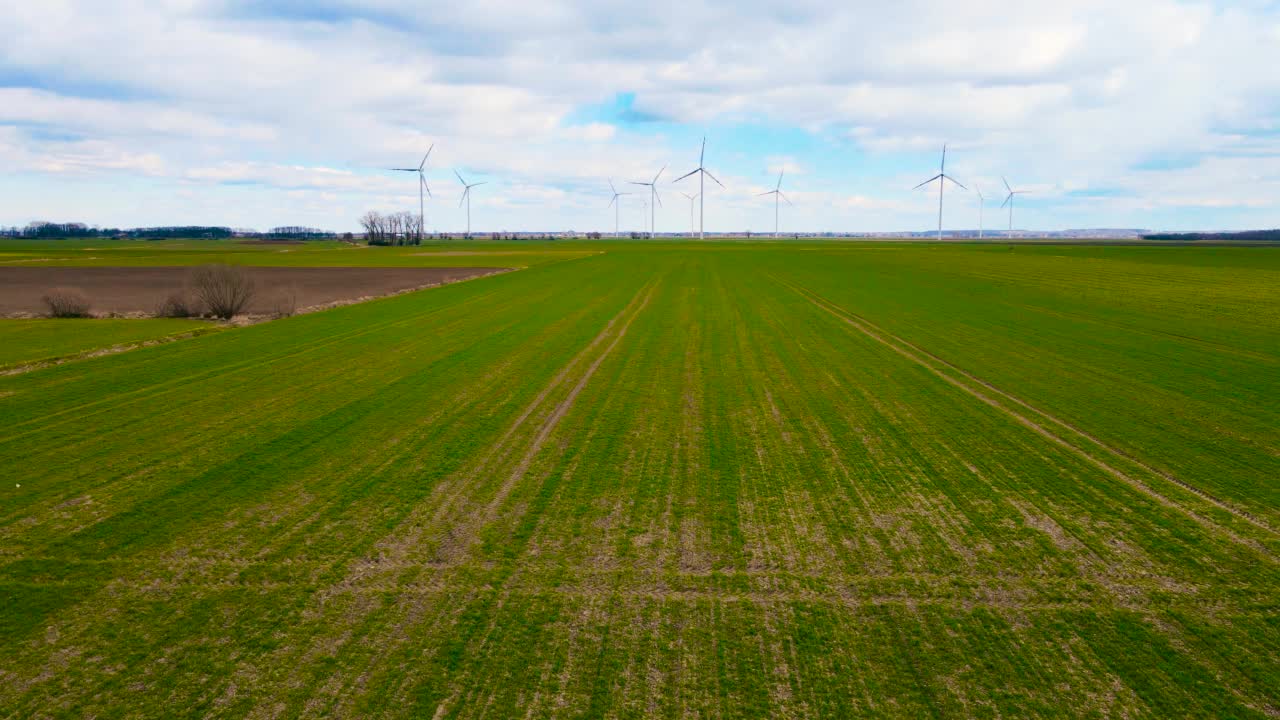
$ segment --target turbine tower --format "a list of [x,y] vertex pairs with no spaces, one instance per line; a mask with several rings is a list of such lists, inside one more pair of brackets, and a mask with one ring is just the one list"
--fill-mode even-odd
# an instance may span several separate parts
[[655,221],[656,207],[661,205],[660,200],[656,191],[656,185],[659,178],[665,170],[666,166],[665,164],[656,176],[649,182],[628,181],[631,184],[650,187],[651,192],[650,213],[650,239],[656,237],[654,219]]
[[459,172],[455,168],[455,174],[464,187],[464,191],[460,200],[459,207],[466,203],[466,215],[467,219],[466,232],[466,237],[470,239],[471,233],[471,192],[472,188],[482,185],[487,184],[488,181],[469,184],[463,179]]
[[699,194],[690,195],[681,191],[681,195],[688,199],[690,202],[690,237],[692,237],[695,231],[695,225],[694,202],[701,195]]
[[392,171],[409,172],[417,173],[419,178],[420,209],[419,226],[419,233],[425,233],[424,210],[424,190],[427,197],[432,195],[425,179],[424,169],[426,162],[434,147],[432,143],[420,164],[417,168],[391,168]]
[[617,191],[610,178],[609,183],[613,195],[609,205],[615,207],[615,238],[619,236],[619,223],[620,203],[617,199],[621,197],[632,193],[621,193]]
[[943,201],[944,189],[947,181],[954,183],[962,189],[968,189],[960,183],[946,174],[945,171],[946,151],[947,147],[944,143],[942,153],[942,157],[940,169],[940,173],[932,178],[916,186],[913,190],[926,186],[935,181],[939,182],[939,200],[938,223],[938,240],[942,241]]
[[699,192],[697,196],[701,198],[699,206],[699,240],[705,240],[704,224],[705,200],[705,178],[709,177],[724,189],[723,184],[713,175],[705,169],[705,148],[706,140],[704,135],[701,147],[699,163],[698,167],[672,182],[677,182],[695,174],[700,174],[700,181]]
[[1012,189],[1006,179],[1002,175],[1002,180],[1008,192],[1007,196],[1001,207],[1008,206],[1009,210],[1009,224],[1008,228],[1011,235],[1013,228],[1013,222],[1014,200],[1016,195],[1021,194],[1025,194],[1029,191],[1016,191]]
[[985,198],[976,184],[975,185],[975,191],[979,197],[980,205],[979,239],[984,239],[984,214]]
[[775,189],[776,190],[758,194],[761,196],[773,195],[775,198],[775,230],[774,237],[779,238],[779,210],[780,200],[786,200],[790,206],[792,202],[781,192],[780,188],[784,171],[781,171]]

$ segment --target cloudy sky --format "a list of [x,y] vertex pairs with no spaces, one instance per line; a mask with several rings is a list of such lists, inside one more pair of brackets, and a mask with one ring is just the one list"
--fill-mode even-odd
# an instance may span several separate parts
[[[204,223],[263,228],[286,223],[354,230],[363,211],[417,209],[413,176],[383,169],[416,164],[430,144],[428,229],[454,231],[465,224],[454,169],[479,182],[473,207],[476,229],[613,229],[607,181],[646,180],[665,165],[658,231],[687,228],[694,181],[666,183],[696,166],[700,138],[708,136],[707,165],[726,186],[707,193],[708,230],[772,230],[773,208],[764,193],[785,168],[784,230],[926,230],[934,221],[936,195],[910,188],[936,173],[940,146],[950,142],[949,172],[971,189],[949,195],[947,227],[977,227],[977,188],[999,205],[1002,175],[1029,194],[1020,200],[1015,225],[1032,228],[1131,227],[1170,229],[1278,227],[1280,219],[1280,2],[1139,0],[821,2],[544,0],[43,0],[0,4],[0,226],[44,219],[117,226]],[[622,205],[623,229],[642,226],[641,194]],[[989,226],[1008,221],[989,205]]]

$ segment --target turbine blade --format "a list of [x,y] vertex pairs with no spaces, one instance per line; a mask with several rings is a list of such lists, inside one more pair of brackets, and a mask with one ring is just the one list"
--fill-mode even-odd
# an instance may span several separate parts
[[1007,206],[1011,201],[1014,195],[1010,194],[1001,205],[1000,208],[1003,208]]
[[779,196],[780,197],[790,205],[794,205],[793,204],[786,195],[780,192],[779,193],[778,192]]
[[1004,184],[1007,190],[1011,193],[1013,192],[1012,189],[1004,176],[1002,176],[1002,181]]
[[430,190],[429,186],[425,180],[425,178],[420,175],[420,182],[428,197],[432,197],[432,194]]
[[612,207],[617,199],[618,196],[615,194],[611,199],[607,207]]
[[462,185],[466,186],[466,182],[465,181],[457,170],[455,169],[454,171],[456,176]]
[[705,135],[702,139],[700,154],[699,169],[703,168],[705,157],[705,148],[706,140]]
[[942,175],[936,175],[928,180],[921,183],[913,188],[911,190],[915,190],[930,184],[936,180],[943,177]]
[[766,191],[768,192],[763,192],[758,194],[757,196],[763,196],[775,194],[778,191]]
[[776,185],[775,190],[780,190],[781,184],[785,170],[780,171],[779,177]]
[[942,151],[942,158],[941,162],[940,175],[945,175],[945,166],[947,149],[947,145],[945,142]]
[[466,188],[461,196],[459,204],[461,208],[468,195],[470,188]]
[[967,191],[968,188],[953,178],[947,175],[942,175],[944,181],[949,181],[963,189]]
[[612,192],[616,195],[617,193],[616,188],[612,182],[612,181],[611,177],[608,181],[610,187]]
[[689,172],[682,176],[672,181],[672,183],[678,182],[697,173],[702,168],[698,168]]
[[651,185],[653,197],[657,203],[658,207],[663,207],[660,196],[656,189],[656,185]]
[[428,158],[430,154],[433,149],[434,145],[432,144],[429,148],[422,161],[418,169],[420,172],[424,168]]
[[634,181],[628,181],[628,184],[638,185],[643,186],[647,186],[652,184],[650,183],[640,182]]
[[665,170],[668,165],[664,165],[657,175],[654,176],[653,180],[653,184],[656,184],[658,180]]
[[707,170],[703,168],[702,172],[704,173],[724,189],[725,187],[717,178]]
[[488,181],[482,181],[484,182],[475,183],[470,185],[469,187],[474,187],[486,184],[488,184]]

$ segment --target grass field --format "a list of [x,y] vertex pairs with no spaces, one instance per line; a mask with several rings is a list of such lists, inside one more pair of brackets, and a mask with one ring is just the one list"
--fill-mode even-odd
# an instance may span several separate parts
[[476,266],[523,267],[585,257],[601,252],[601,247],[575,243],[492,242],[474,243],[442,242],[400,247],[375,247],[330,241],[278,245],[250,244],[234,240],[178,240],[156,241],[97,239],[71,240],[28,240],[0,238],[0,267],[113,266],[143,266],[196,265],[216,262],[269,267],[280,266],[320,267],[369,266],[396,267],[400,266],[461,267]]
[[[853,244],[519,243],[526,270],[0,378],[0,707],[7,716],[490,717],[1273,717],[1280,712],[1280,489],[1280,249]],[[427,258],[397,249],[391,264],[492,264],[461,253]],[[277,250],[243,246],[243,262],[277,263]],[[451,254],[496,248],[451,244]]]
[[210,323],[198,320],[174,319],[150,319],[144,320],[120,319],[0,319],[0,370],[30,363],[74,356],[84,353],[133,344],[212,328]]

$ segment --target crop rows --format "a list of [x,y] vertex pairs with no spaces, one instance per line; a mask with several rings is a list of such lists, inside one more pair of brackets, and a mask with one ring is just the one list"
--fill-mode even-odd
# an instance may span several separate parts
[[[1070,295],[1075,266],[984,251],[916,248],[601,245],[604,254],[1,379],[0,459],[22,487],[0,489],[0,705],[14,715],[127,715],[537,717],[1123,716],[1269,716],[1277,711],[1276,516],[1258,449],[1256,473],[1206,474],[1227,461],[1116,424],[1115,416],[1158,417],[1163,400],[1138,371],[1202,378],[1201,357],[1131,355],[1127,367],[1104,366],[1179,322],[1187,345],[1249,365],[1231,399],[1211,404],[1205,380],[1187,384],[1183,394],[1227,413],[1263,422],[1272,408],[1258,405],[1276,327],[1254,328],[1256,341],[1218,351],[1232,336],[1188,315],[1142,313],[1139,293],[1110,311]],[[1154,265],[1128,257],[1096,260],[1099,289],[1129,282],[1124,263],[1223,292],[1205,266]],[[1076,353],[1069,383],[1091,373],[1087,413],[1035,363]],[[1062,313],[1037,337],[1022,319],[1034,306]],[[1109,322],[1138,329],[1102,343],[1096,328]],[[1271,436],[1244,426],[1240,445],[1265,448]]]

